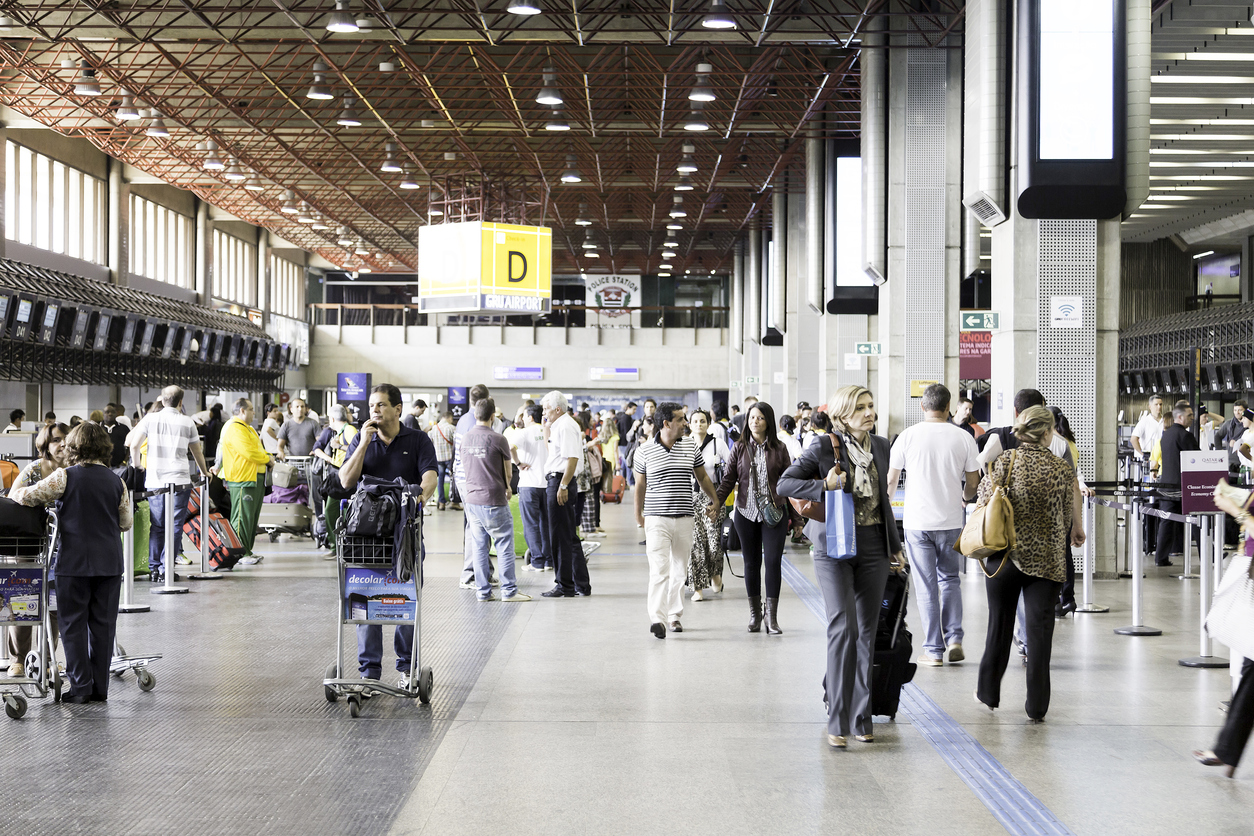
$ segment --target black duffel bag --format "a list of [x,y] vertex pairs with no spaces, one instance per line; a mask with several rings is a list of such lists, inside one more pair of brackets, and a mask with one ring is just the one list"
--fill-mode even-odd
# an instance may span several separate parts
[[344,530],[347,535],[357,537],[369,537],[392,538],[399,520],[400,508],[398,500],[393,490],[373,490],[366,488],[361,488],[354,493],[349,501],[344,517]]
[[27,507],[5,497],[0,497],[0,555],[15,557],[37,557],[42,551],[42,539],[45,533],[47,515],[43,506]]

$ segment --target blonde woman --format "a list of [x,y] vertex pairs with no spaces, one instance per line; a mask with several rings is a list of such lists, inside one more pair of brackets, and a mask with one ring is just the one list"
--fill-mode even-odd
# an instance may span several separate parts
[[824,683],[828,714],[828,745],[844,749],[851,734],[860,742],[873,742],[870,690],[873,649],[884,590],[890,570],[902,571],[906,563],[893,515],[886,478],[889,468],[890,442],[873,433],[877,418],[873,394],[864,387],[846,385],[832,394],[826,406],[841,440],[825,435],[817,437],[778,481],[778,492],[783,496],[822,502],[826,490],[843,490],[852,493],[856,528],[856,556],[844,560],[828,557],[825,523],[807,522],[806,533],[814,544],[814,570],[825,601],[827,620],[827,669]]
[[985,651],[980,664],[976,700],[993,710],[999,706],[1001,683],[1008,663],[1018,601],[1023,597],[1028,654],[1026,712],[1031,722],[1042,722],[1051,700],[1049,667],[1054,627],[1054,607],[1065,579],[1068,545],[1081,547],[1085,539],[1073,468],[1049,451],[1055,430],[1055,418],[1044,406],[1033,406],[1019,412],[1013,429],[1020,446],[999,455],[979,487],[978,505],[987,504],[997,486],[1004,484],[1013,509],[1016,547],[1004,555],[987,560],[985,566],[989,612]]

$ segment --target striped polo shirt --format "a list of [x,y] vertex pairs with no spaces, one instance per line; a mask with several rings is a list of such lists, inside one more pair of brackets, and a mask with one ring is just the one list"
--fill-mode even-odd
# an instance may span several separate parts
[[169,484],[185,485],[191,483],[192,469],[188,456],[190,445],[199,443],[199,436],[194,421],[175,407],[166,407],[161,410],[144,416],[139,425],[144,431],[148,442],[145,487],[149,490],[161,488]]
[[659,436],[640,446],[634,454],[633,471],[647,480],[643,514],[647,516],[662,516],[673,517],[694,516],[692,488],[695,467],[702,467],[705,463],[700,451],[691,435],[678,439],[669,450],[659,441]]

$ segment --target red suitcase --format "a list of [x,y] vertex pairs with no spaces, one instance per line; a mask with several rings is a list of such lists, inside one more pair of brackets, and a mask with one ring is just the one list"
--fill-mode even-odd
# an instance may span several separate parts
[[[246,554],[243,545],[227,520],[219,513],[211,512],[209,516],[210,520],[209,543],[209,558],[210,568],[215,571],[229,570]],[[189,537],[196,549],[200,550],[200,514],[188,518],[183,529],[185,535]]]
[[602,491],[602,501],[608,503],[621,503],[626,489],[626,482],[625,477],[620,474],[613,475],[611,487],[612,491]]

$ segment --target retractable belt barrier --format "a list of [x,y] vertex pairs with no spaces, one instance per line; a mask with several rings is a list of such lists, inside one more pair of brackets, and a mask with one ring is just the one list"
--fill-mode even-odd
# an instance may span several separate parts
[[[165,571],[162,585],[153,587],[150,592],[157,595],[187,594],[190,588],[175,586],[176,564],[174,544],[182,538],[182,531],[175,532],[173,498],[176,493],[188,490],[199,490],[200,538],[200,571],[183,576],[193,580],[221,580],[223,576],[211,570],[209,563],[209,538],[207,533],[210,529],[208,486],[208,480],[202,478],[185,485],[171,484],[151,490],[126,491],[133,515],[135,505],[144,499],[160,495],[166,497],[163,518],[166,560],[169,565],[163,567]],[[136,613],[151,611],[149,605],[134,602],[134,585],[135,581],[134,562],[134,526],[123,534],[124,575],[119,608],[119,613]]]

